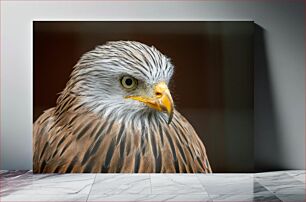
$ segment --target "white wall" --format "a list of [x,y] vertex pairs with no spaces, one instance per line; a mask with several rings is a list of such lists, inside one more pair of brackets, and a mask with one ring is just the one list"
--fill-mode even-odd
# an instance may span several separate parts
[[[166,20],[254,20],[263,30],[263,44],[254,50],[262,50],[265,54],[254,56],[260,61],[255,61],[255,157],[257,164],[288,169],[305,169],[305,87],[304,82],[305,78],[304,59],[305,54],[304,5],[303,1],[228,1],[170,1],[166,2],[160,1],[94,1],[88,2],[74,1],[67,2],[51,1],[46,2],[16,1],[1,1],[1,149],[1,169],[31,169],[32,163],[32,69],[32,20],[39,20]],[[265,85],[270,85],[268,91]],[[266,103],[267,95],[270,101]],[[273,147],[277,145],[277,150]],[[267,69],[262,70],[263,66]]]

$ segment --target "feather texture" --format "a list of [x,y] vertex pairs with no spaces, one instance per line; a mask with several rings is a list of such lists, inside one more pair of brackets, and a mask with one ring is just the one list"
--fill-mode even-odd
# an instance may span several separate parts
[[[207,157],[204,145],[198,137],[193,128],[183,116],[175,110],[173,120],[169,126],[164,120],[159,122],[155,121],[153,116],[150,120],[144,120],[137,122],[130,120],[119,121],[105,118],[103,119],[93,113],[83,111],[81,116],[77,113],[70,111],[58,118],[55,114],[55,108],[47,110],[34,124],[34,173],[48,173],[57,172],[61,173],[74,172],[89,172],[100,173],[98,172],[149,173],[158,172],[165,173],[172,172],[183,173],[190,173],[199,172],[210,173],[211,169]],[[143,119],[150,119],[148,116]]]
[[[34,123],[33,140],[33,169],[35,173],[57,172],[61,173],[74,172],[170,172],[196,172],[209,173],[211,170],[206,153],[205,147],[188,121],[178,112],[174,110],[172,122],[167,125],[167,117],[165,113],[155,110],[140,102],[125,98],[129,96],[140,96],[151,97],[155,95],[153,89],[156,83],[161,82],[168,84],[175,69],[169,59],[154,48],[138,42],[124,41],[110,42],[84,54],[72,70],[71,77],[58,99],[55,107],[44,112]],[[138,80],[138,87],[132,90],[124,89],[120,84],[120,79],[124,75],[128,75]]]

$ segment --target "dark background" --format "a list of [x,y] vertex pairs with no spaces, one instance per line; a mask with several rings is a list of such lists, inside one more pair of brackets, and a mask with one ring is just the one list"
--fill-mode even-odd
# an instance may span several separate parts
[[254,105],[253,101],[254,95],[253,84],[254,22],[109,22],[51,22],[35,21],[34,26],[34,121],[46,109],[55,106],[58,95],[64,88],[72,69],[82,54],[107,41],[124,40],[135,40],[149,45],[153,45],[164,54],[171,58],[175,68],[175,73],[170,87],[177,109],[192,123],[206,147],[211,165],[214,172],[254,172],[254,140],[253,123]]

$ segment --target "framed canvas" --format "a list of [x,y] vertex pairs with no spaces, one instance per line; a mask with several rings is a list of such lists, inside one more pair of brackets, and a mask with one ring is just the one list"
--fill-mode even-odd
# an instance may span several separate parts
[[33,127],[33,169],[35,173],[57,172],[64,173],[76,172],[167,173],[252,172],[254,167],[253,138],[254,87],[253,80],[254,23],[249,21],[96,21],[33,21],[34,60]]

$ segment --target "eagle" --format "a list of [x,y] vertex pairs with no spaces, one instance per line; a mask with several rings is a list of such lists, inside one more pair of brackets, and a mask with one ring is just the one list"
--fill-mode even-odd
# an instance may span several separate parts
[[45,111],[35,122],[33,128],[33,173],[40,173],[212,173],[204,145],[192,126],[175,108],[174,104],[168,85],[174,72],[174,66],[169,58],[164,55],[153,46],[149,46],[140,42],[132,41],[110,41],[102,45],[97,46],[92,50],[84,54],[73,68],[68,82],[56,101],[56,106]]

